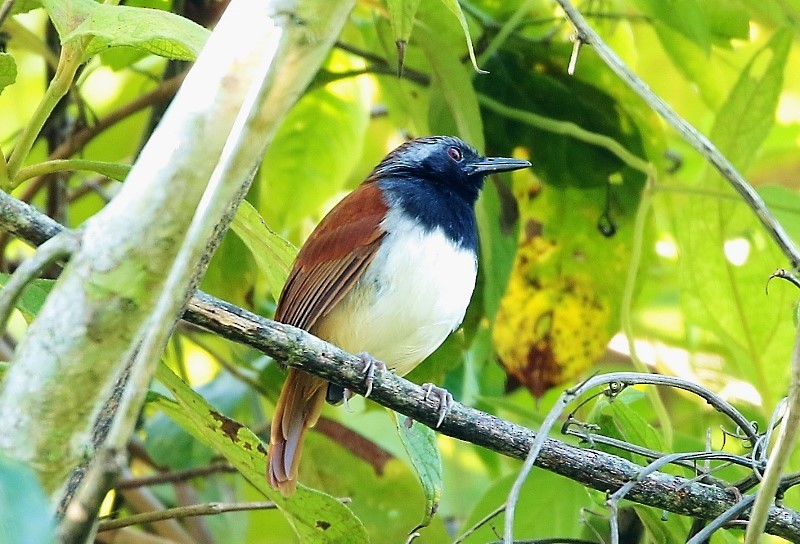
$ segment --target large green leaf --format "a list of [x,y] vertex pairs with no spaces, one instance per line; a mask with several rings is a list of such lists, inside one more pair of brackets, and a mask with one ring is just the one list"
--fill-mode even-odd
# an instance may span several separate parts
[[703,0],[671,0],[667,2],[660,0],[637,0],[637,4],[643,12],[656,21],[667,25],[694,41],[708,53],[711,42],[711,34],[708,25]]
[[84,60],[108,48],[120,46],[130,46],[166,58],[182,60],[194,60],[202,48],[209,34],[208,30],[187,19],[165,11],[146,8],[100,4],[92,0],[43,0],[43,5],[51,17],[63,44],[84,39]]
[[725,86],[720,84],[723,80],[723,72],[726,65],[710,60],[707,51],[682,33],[667,25],[655,24],[654,26],[661,44],[675,66],[686,79],[694,83],[697,87],[703,100],[709,107],[716,108],[722,103],[725,97]]
[[457,0],[442,0],[443,4],[455,15],[463,31],[466,41],[470,58],[475,71],[479,73],[488,73],[478,67],[478,66],[473,47],[469,27],[463,12]]
[[[597,506],[590,494],[581,486],[562,477],[534,467],[522,488],[517,502],[513,536],[517,539],[532,539],[545,538],[568,539],[584,538],[588,536],[584,527],[584,510],[596,510]],[[513,473],[498,480],[485,493],[458,531],[462,533],[473,526],[480,520],[505,502],[517,475]],[[501,513],[490,523],[485,524],[464,540],[464,544],[477,544],[497,540],[497,529],[502,530],[505,515]]]
[[205,402],[203,398],[192,390],[165,365],[161,364],[157,372],[157,379],[174,395],[174,402],[162,397],[155,400],[155,404],[200,441],[222,454],[247,480],[270,500],[275,502],[279,509],[286,515],[302,542],[368,542],[368,537],[362,524],[347,507],[333,497],[300,485],[293,496],[286,498],[269,486],[266,479],[266,449],[254,433],[239,423],[227,417]]
[[[766,278],[785,261],[751,211],[738,200],[686,194],[670,198],[680,255],[681,304],[690,325],[712,332],[722,351],[728,354],[729,367],[723,370],[751,382],[762,395],[764,409],[771,410],[778,397],[785,393],[788,362],[794,333],[787,290],[774,290],[767,299],[764,290]],[[710,136],[719,148],[742,172],[749,166],[773,125],[791,40],[791,32],[783,30],[777,32],[765,47],[756,53],[743,72],[718,115]],[[705,192],[731,193],[727,183],[709,168],[705,174],[693,183]]]
[[481,151],[484,147],[483,129],[477,97],[473,88],[470,76],[460,62],[456,54],[447,47],[446,43],[434,33],[425,28],[420,33],[422,47],[433,72],[431,107],[432,112],[437,110],[433,103],[441,98],[446,105],[455,126],[449,126],[448,118],[440,119],[432,114],[430,124],[434,132],[456,134]]
[[33,471],[26,466],[0,455],[0,542],[7,543],[48,544],[55,541],[54,520],[49,501]]
[[420,523],[421,527],[429,525],[439,506],[442,494],[443,480],[442,460],[436,444],[436,433],[427,426],[419,424],[408,427],[404,418],[400,418],[396,413],[392,412],[395,425],[404,447],[410,458],[413,467],[422,486],[426,499],[424,517]]
[[262,164],[264,183],[258,211],[274,229],[282,233],[296,228],[301,220],[319,216],[323,208],[343,189],[355,162],[354,157],[360,156],[369,115],[368,106],[360,87],[353,82],[342,86],[321,88],[306,94],[288,113],[267,151]]
[[774,117],[783,84],[783,75],[792,42],[792,33],[787,27],[777,31],[768,43],[756,53],[744,69],[725,103],[720,110],[710,134],[710,138],[715,144],[734,164],[740,171],[744,171],[750,166],[761,144],[767,137],[774,124]]
[[[16,303],[16,307],[28,321],[32,320],[42,307],[55,282],[54,280],[40,279],[36,279],[29,283],[25,288]],[[0,286],[4,286],[8,281],[10,277],[9,275],[0,273]]]
[[288,275],[297,252],[295,247],[272,230],[249,202],[243,200],[231,224],[231,228],[249,249],[257,263],[260,271],[265,275],[268,285],[275,299],[278,300],[282,288]]
[[14,83],[17,75],[17,68],[15,60],[13,56],[7,53],[0,53],[0,93],[6,87]]
[[398,63],[398,67],[401,72],[404,62],[405,52],[406,46],[409,40],[414,23],[414,18],[420,4],[421,0],[386,0],[392,30],[397,48]]

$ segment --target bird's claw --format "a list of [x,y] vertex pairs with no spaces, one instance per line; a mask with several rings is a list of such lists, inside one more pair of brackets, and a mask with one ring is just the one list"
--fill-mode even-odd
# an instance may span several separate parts
[[354,395],[353,391],[347,388],[343,388],[343,402],[345,409],[348,413],[353,413],[353,411],[349,404],[349,401]]
[[425,392],[424,399],[426,401],[434,397],[438,398],[439,403],[438,418],[436,428],[440,427],[445,417],[449,411],[450,407],[454,400],[452,395],[446,389],[438,387],[431,383],[426,383],[421,386]]
[[364,368],[363,372],[365,377],[364,382],[366,385],[366,390],[364,396],[365,398],[369,397],[373,389],[373,385],[375,370],[386,371],[387,369],[386,365],[381,361],[377,360],[367,353],[361,353],[357,355],[364,364]]

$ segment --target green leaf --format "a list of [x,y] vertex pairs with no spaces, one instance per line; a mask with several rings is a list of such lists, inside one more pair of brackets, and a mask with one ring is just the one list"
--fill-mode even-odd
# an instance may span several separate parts
[[697,85],[704,103],[713,108],[717,108],[725,98],[725,86],[719,84],[724,80],[723,71],[725,67],[716,62],[710,62],[707,52],[700,46],[682,33],[667,25],[655,23],[654,28],[663,47],[673,64],[685,78]]
[[63,44],[67,36],[89,17],[92,11],[102,6],[93,0],[42,0],[42,4],[53,23]]
[[[592,421],[600,422],[602,433],[622,440],[657,451],[665,451],[665,445],[662,437],[640,413],[635,406],[636,403],[647,403],[645,395],[640,391],[628,388],[612,400],[602,397],[598,398],[596,407],[592,411]],[[612,453],[619,454],[618,450],[611,449]],[[633,459],[641,464],[642,459]]]
[[16,0],[12,5],[9,15],[14,15],[27,12],[40,7],[42,3],[41,0]]
[[[693,337],[698,339],[697,331],[709,332],[720,352],[727,354],[728,365],[723,371],[752,383],[761,395],[763,410],[770,411],[779,397],[785,395],[785,380],[794,332],[791,317],[791,302],[795,295],[786,289],[771,290],[767,300],[764,290],[766,279],[785,260],[749,208],[739,200],[676,193],[669,201],[681,258],[679,273],[681,293],[680,301]],[[743,172],[753,161],[759,148],[773,126],[791,41],[791,31],[779,30],[766,45],[752,57],[719,113],[711,133],[712,142]],[[726,182],[715,172],[708,169],[691,184],[707,192],[719,192],[726,196],[732,192]]]
[[436,433],[428,427],[417,423],[408,428],[405,421],[401,421],[396,412],[391,412],[399,435],[403,445],[411,460],[412,465],[422,485],[426,500],[425,514],[418,527],[424,527],[429,525],[439,506],[442,494],[443,480],[442,460],[436,444]]
[[434,103],[440,95],[446,104],[455,126],[449,127],[448,119],[434,119],[431,113],[431,130],[440,133],[456,133],[480,151],[484,149],[483,127],[477,98],[470,77],[455,54],[437,35],[427,29],[421,30],[421,45],[431,66],[433,72],[431,110],[436,111]]
[[[591,499],[591,494],[580,485],[557,475],[535,467],[522,487],[516,508],[514,531],[515,539],[536,539],[540,538],[575,539],[589,537],[584,528],[584,510],[597,511],[597,503]],[[517,476],[515,472],[499,479],[486,492],[457,532],[461,534],[504,503]],[[497,540],[497,527],[502,530],[505,514],[501,513],[478,529],[465,540],[465,544],[478,544]]]
[[[37,315],[55,283],[55,280],[37,279],[29,283],[25,288],[16,303],[16,307],[23,315],[27,321],[31,320]],[[11,275],[0,273],[0,286],[4,286],[8,281]]]
[[746,170],[752,162],[760,146],[768,135],[774,124],[774,117],[783,84],[783,73],[792,43],[792,33],[787,27],[777,31],[766,45],[756,53],[744,69],[730,94],[718,113],[709,137],[720,151],[728,157],[740,171]]
[[243,200],[231,224],[231,228],[250,250],[260,270],[264,273],[269,287],[275,299],[278,300],[282,288],[288,275],[297,252],[295,247],[272,230],[249,202]]
[[633,508],[644,526],[646,531],[650,537],[648,541],[663,544],[680,544],[686,541],[686,536],[689,532],[691,525],[690,521],[685,517],[674,515],[670,515],[665,518],[663,512],[651,507],[633,504]]
[[388,0],[386,1],[389,14],[389,18],[398,52],[398,65],[401,71],[403,66],[406,46],[409,40],[414,23],[414,18],[420,4],[421,0]]
[[324,207],[343,190],[354,165],[353,157],[360,156],[369,117],[369,107],[360,87],[353,80],[325,86],[304,95],[284,119],[262,162],[263,188],[258,210],[270,225],[282,234],[296,228],[302,219],[319,216]]
[[749,14],[745,6],[738,2],[732,2],[729,0],[704,0],[704,5],[710,30],[713,36],[718,39],[725,40],[736,39],[741,40],[745,40],[749,39],[750,28],[749,27]]
[[478,67],[473,47],[468,24],[459,4],[457,0],[442,0],[442,2],[456,17],[463,31],[466,41],[470,57],[474,70],[480,74],[486,74],[488,72]]
[[346,506],[331,496],[299,485],[295,494],[286,498],[269,486],[266,479],[266,449],[256,435],[246,427],[220,413],[190,388],[167,367],[162,363],[157,370],[157,378],[176,397],[174,402],[161,397],[156,400],[155,404],[200,441],[222,454],[247,480],[270,500],[286,515],[301,541],[306,542],[368,542],[366,531],[361,523]]
[[17,68],[15,60],[13,56],[7,53],[0,53],[0,94],[5,87],[13,84],[15,82],[17,75]]
[[166,11],[144,8],[99,4],[91,0],[43,0],[43,4],[55,25],[63,44],[84,39],[83,61],[110,47],[129,46],[166,58],[181,60],[195,60],[207,39],[209,31],[187,19]]
[[671,0],[667,2],[660,0],[636,0],[637,4],[644,13],[658,22],[663,23],[684,35],[699,45],[707,54],[710,50],[711,38],[706,12],[702,0]]
[[387,6],[389,13],[389,18],[393,33],[396,41],[401,40],[407,42],[410,36],[414,22],[414,18],[421,0],[386,0]]
[[518,231],[518,223],[516,219],[516,204],[504,185],[492,183],[485,187],[476,205],[476,213],[480,242],[480,251],[479,284],[483,297],[483,310],[488,320],[493,320],[500,306],[512,268],[517,249]]
[[0,455],[0,542],[8,543],[47,544],[55,541],[53,514],[47,497],[34,472],[27,466]]

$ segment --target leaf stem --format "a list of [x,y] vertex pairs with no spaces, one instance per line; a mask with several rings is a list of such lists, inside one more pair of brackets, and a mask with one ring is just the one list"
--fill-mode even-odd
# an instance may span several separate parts
[[69,171],[88,171],[97,173],[120,181],[124,179],[131,167],[125,164],[79,159],[64,159],[62,160],[52,160],[21,168],[17,173],[14,179],[15,185],[18,185],[25,180],[56,172]]
[[[645,373],[649,371],[639,357],[637,352],[632,320],[633,300],[637,277],[641,264],[646,224],[653,198],[652,190],[655,173],[654,172],[649,176],[642,193],[640,203],[636,214],[633,235],[631,256],[628,271],[623,290],[620,316],[621,326],[628,342],[629,353],[635,369],[639,372]],[[665,443],[670,446],[673,442],[673,430],[672,423],[666,408],[657,389],[647,389],[646,393],[652,405],[664,436]]]
[[26,260],[20,265],[0,292],[0,332],[4,331],[5,326],[17,300],[21,295],[25,287],[38,276],[41,271],[51,263],[59,259],[68,257],[78,249],[78,238],[73,231],[65,230],[41,245],[33,256]]
[[589,131],[572,122],[561,121],[542,116],[528,111],[507,106],[484,95],[478,94],[478,100],[481,105],[501,115],[553,133],[569,136],[581,141],[604,148],[616,156],[627,165],[649,176],[653,170],[650,163],[629,151],[617,141],[610,137]]
[[22,133],[8,161],[7,169],[10,182],[10,188],[16,187],[19,183],[16,177],[21,168],[22,164],[28,156],[45,123],[58,103],[68,92],[82,59],[83,45],[70,43],[63,46],[55,74],[37,108]]

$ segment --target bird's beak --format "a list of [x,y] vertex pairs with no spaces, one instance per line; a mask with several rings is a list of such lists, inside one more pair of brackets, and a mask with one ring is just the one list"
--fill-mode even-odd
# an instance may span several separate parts
[[511,171],[526,168],[532,166],[529,161],[511,158],[495,157],[484,157],[475,162],[465,166],[465,169],[469,175],[479,174],[484,175],[494,173]]

